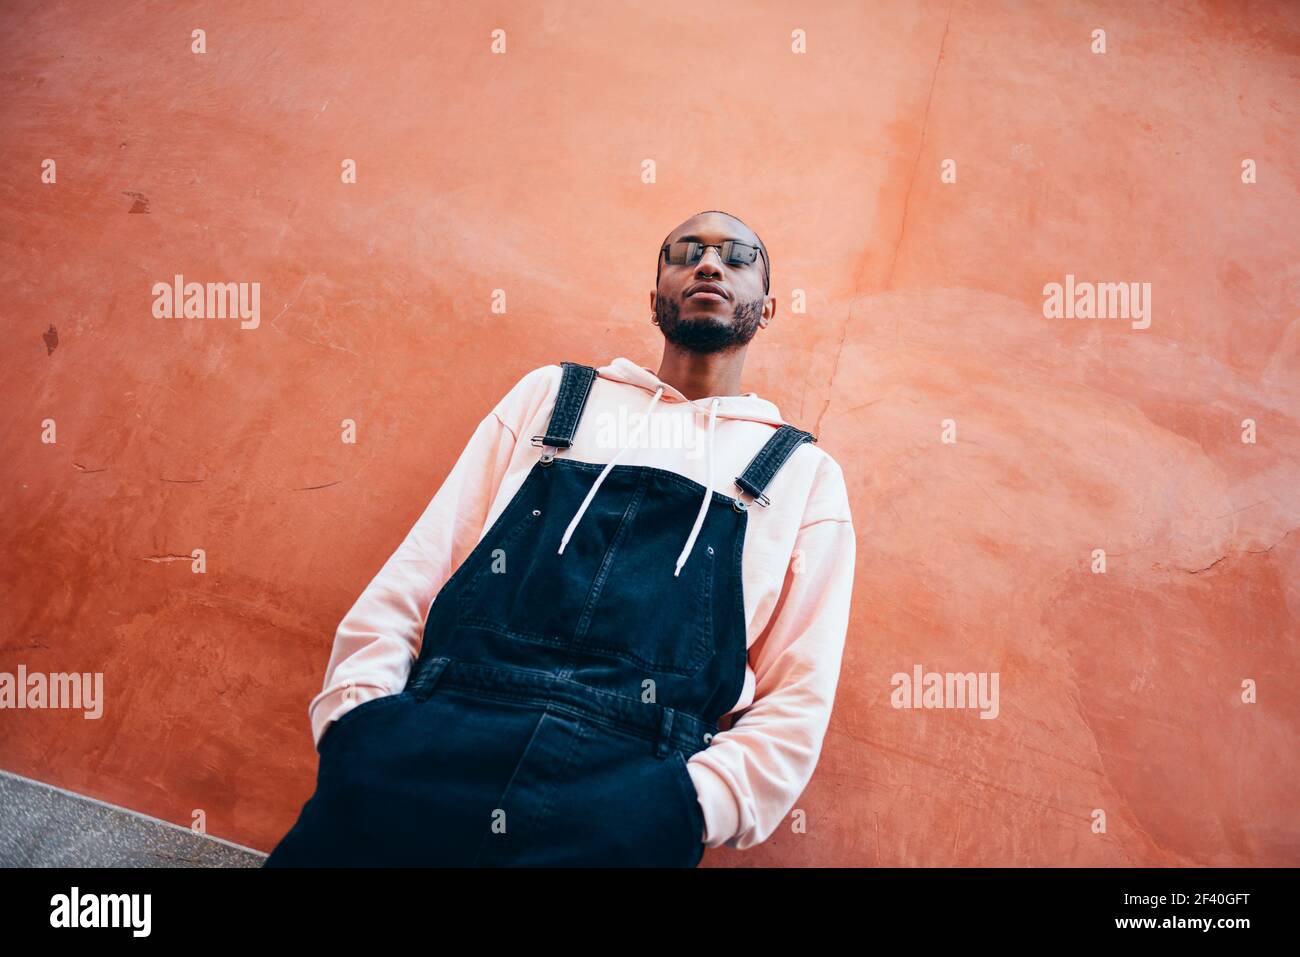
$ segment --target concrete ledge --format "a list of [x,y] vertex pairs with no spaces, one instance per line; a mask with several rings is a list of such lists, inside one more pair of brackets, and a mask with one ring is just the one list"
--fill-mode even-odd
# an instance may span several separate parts
[[189,829],[27,778],[0,769],[0,867],[260,867],[267,855],[250,848],[193,832]]

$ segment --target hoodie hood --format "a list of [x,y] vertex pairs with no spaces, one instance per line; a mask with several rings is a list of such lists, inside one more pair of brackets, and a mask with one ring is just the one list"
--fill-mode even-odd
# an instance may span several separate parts
[[686,403],[693,406],[700,414],[707,416],[716,399],[716,417],[761,422],[777,426],[785,423],[776,405],[752,392],[736,395],[711,396],[690,400],[674,387],[660,380],[656,373],[624,357],[618,357],[608,364],[597,368],[598,374],[604,378],[636,386],[651,394],[662,388],[661,401]]

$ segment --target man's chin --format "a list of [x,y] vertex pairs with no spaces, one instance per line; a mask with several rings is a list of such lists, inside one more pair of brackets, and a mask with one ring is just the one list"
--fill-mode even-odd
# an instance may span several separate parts
[[676,323],[676,327],[686,327],[692,330],[731,330],[734,325],[734,317],[711,313],[699,313],[680,315]]
[[709,354],[723,351],[738,344],[729,327],[719,326],[708,328],[684,328],[680,326],[669,332],[664,332],[665,339],[685,351],[701,354]]

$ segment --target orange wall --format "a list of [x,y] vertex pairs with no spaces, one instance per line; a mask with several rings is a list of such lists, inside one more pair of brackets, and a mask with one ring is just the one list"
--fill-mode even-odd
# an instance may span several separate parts
[[[337,622],[428,501],[477,421],[523,371],[563,359],[602,364],[620,353],[655,367],[660,343],[647,306],[657,242],[679,221],[704,208],[741,215],[769,244],[778,317],[752,346],[743,386],[774,400],[845,466],[860,538],[854,613],[834,717],[818,772],[799,804],[809,824],[744,855],[710,851],[705,863],[916,865],[1298,864],[1300,408],[1295,84],[1300,8],[1290,3],[758,3],[707,9],[691,3],[350,4],[76,4],[22,0],[0,12],[0,260],[4,317],[0,671],[103,671],[107,703],[99,721],[57,711],[0,712],[0,767],[188,826],[200,808],[210,834],[269,850],[312,790],[316,762],[305,707],[319,688]],[[999,672],[1000,716],[890,708],[890,676],[913,669]],[[179,274],[196,281],[260,282],[261,323],[153,317],[151,285]],[[1151,282],[1151,320],[1045,318],[1043,286],[1069,274],[1084,282]],[[358,444],[339,441],[343,418],[358,422]],[[506,30],[507,54],[490,53],[492,29]],[[191,53],[191,29],[206,29],[207,53]],[[1090,53],[1092,29],[1106,29],[1107,53]],[[492,290],[506,289],[508,314],[492,314]],[[1258,682],[1258,703],[1242,703],[1242,680]],[[1093,549],[1107,551],[1107,573],[1090,572]],[[339,181],[344,159],[357,161],[357,183]],[[40,182],[44,159],[57,161],[57,183]],[[204,548],[206,575],[180,559]],[[1240,441],[1244,418],[1257,421],[1257,442]],[[56,443],[41,443],[42,420],[56,420]],[[790,51],[795,29],[807,31],[807,54]],[[942,420],[955,420],[956,443],[940,442]],[[1242,183],[1242,160],[1256,161],[1257,183]]]

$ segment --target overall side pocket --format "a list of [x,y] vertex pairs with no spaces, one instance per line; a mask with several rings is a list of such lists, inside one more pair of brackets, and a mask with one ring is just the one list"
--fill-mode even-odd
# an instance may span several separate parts
[[698,793],[689,772],[686,759],[679,750],[674,748],[670,759],[673,766],[674,774],[680,786],[691,831],[693,841],[702,845],[706,821],[698,799]]
[[330,741],[335,740],[342,729],[352,724],[359,715],[369,714],[386,705],[390,705],[407,696],[407,691],[385,694],[364,701],[329,723],[317,747],[318,753],[323,753],[324,748]]

